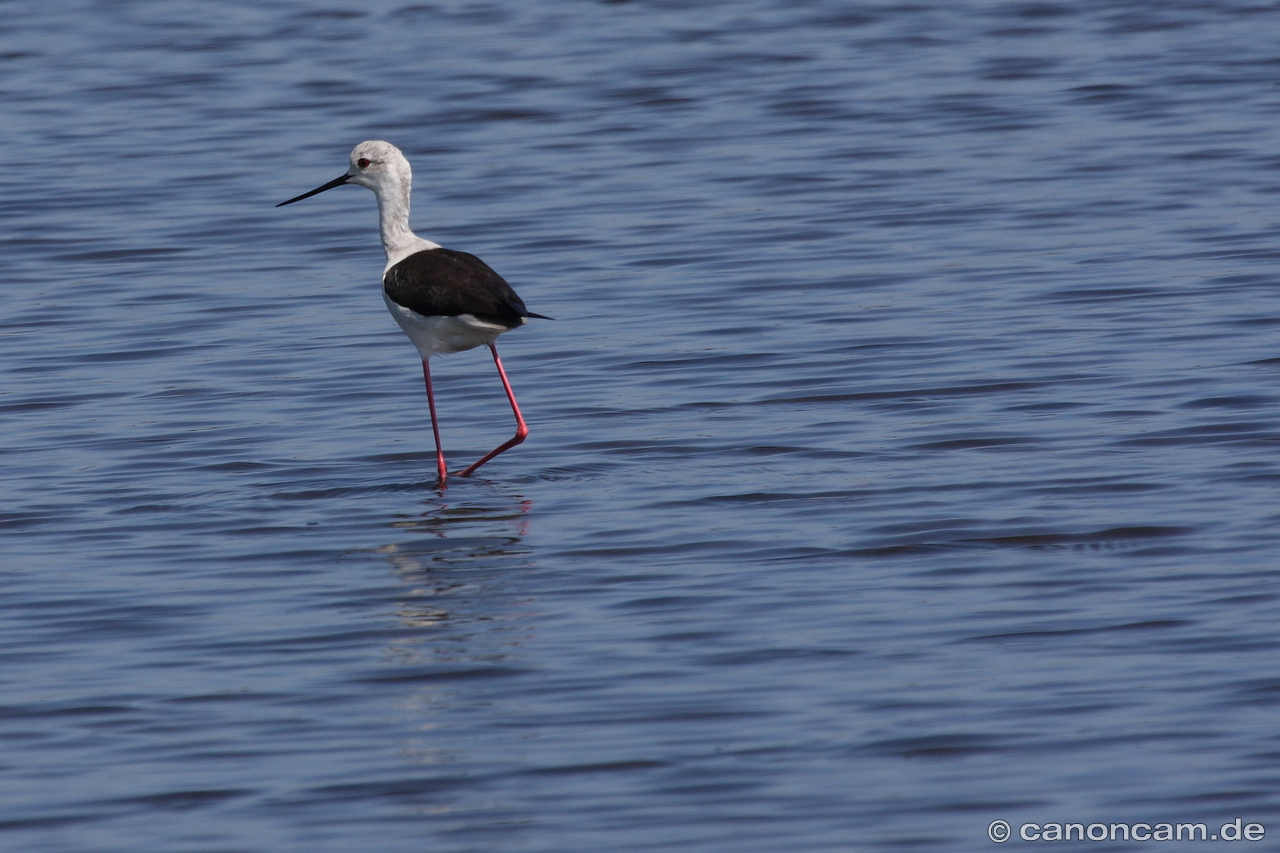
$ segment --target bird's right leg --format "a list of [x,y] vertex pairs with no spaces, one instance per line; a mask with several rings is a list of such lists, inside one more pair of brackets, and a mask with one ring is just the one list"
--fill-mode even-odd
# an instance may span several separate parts
[[529,433],[529,429],[520,411],[513,391],[497,352],[495,345],[489,344],[496,367],[515,417],[517,425],[517,430],[513,438],[491,451],[479,460],[460,472],[458,476],[468,477],[483,464],[512,447],[523,442]]

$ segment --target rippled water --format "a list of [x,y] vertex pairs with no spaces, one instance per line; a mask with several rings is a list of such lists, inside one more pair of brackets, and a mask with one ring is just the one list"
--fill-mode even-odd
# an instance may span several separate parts
[[[989,822],[1269,822],[1280,836],[1278,597],[1280,234],[1280,5],[1271,2],[1103,3],[461,2],[311,5],[280,3],[6,3],[0,35],[5,110],[0,307],[2,544],[0,847],[17,851],[816,851],[989,848]],[[529,442],[438,492],[418,363],[377,295],[382,262],[372,196],[345,188],[279,211],[273,205],[340,174],[350,145],[368,137],[395,141],[416,166],[415,224],[426,236],[489,260],[536,311],[556,317],[504,336],[501,350],[533,432]],[[446,358],[434,369],[450,464],[467,463],[510,434],[510,413],[483,351]]]

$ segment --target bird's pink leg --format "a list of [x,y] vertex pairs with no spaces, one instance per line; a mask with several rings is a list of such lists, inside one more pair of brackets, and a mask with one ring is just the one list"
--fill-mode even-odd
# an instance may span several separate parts
[[514,437],[490,452],[473,464],[462,471],[459,476],[469,476],[482,465],[506,450],[523,442],[528,435],[529,431],[518,407],[516,399],[497,352],[496,347],[491,343],[489,347],[493,354],[494,361],[516,419],[517,429]]
[[447,483],[447,469],[441,442],[429,368],[428,360],[424,359],[422,362],[424,379],[431,418],[436,451],[440,486],[444,487]]

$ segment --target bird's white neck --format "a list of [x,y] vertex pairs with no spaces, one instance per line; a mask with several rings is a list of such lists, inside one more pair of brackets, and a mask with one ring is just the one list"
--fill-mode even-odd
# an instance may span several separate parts
[[406,180],[391,186],[383,185],[375,190],[379,209],[381,238],[387,258],[387,269],[415,252],[427,249],[439,248],[439,244],[421,238],[410,229],[409,220],[411,183]]

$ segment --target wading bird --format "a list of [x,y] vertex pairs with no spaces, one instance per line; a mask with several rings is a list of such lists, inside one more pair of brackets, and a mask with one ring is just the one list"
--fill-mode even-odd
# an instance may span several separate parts
[[551,319],[527,310],[523,302],[506,281],[475,255],[450,249],[416,235],[408,226],[412,174],[410,164],[397,147],[384,141],[364,141],[352,149],[348,172],[324,185],[277,205],[288,205],[345,184],[361,185],[375,192],[379,209],[381,237],[387,260],[383,275],[383,295],[387,308],[420,353],[442,487],[446,484],[448,473],[442,448],[428,360],[434,355],[458,352],[484,345],[490,349],[517,423],[516,435],[459,473],[465,477],[496,456],[523,441],[529,432],[494,344],[499,335],[523,325],[528,318]]

